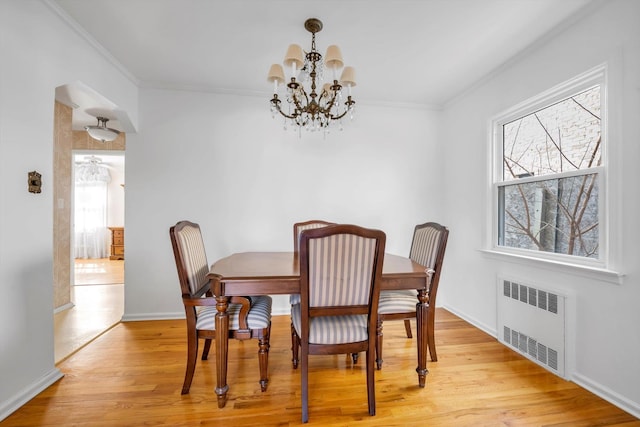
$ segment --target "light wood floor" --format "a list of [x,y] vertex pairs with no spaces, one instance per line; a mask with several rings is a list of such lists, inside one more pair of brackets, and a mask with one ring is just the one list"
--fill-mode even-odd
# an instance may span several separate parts
[[124,260],[111,260],[107,258],[100,259],[76,259],[74,265],[74,285],[78,286],[87,285],[124,284]]
[[[503,346],[493,338],[446,311],[438,308],[436,334],[439,362],[429,364],[426,388],[418,389],[415,368],[415,341],[405,338],[402,322],[385,322],[385,362],[382,370],[376,372],[377,415],[371,418],[367,412],[364,357],[354,366],[347,356],[312,356],[310,363],[310,425],[330,426],[640,426],[639,420],[572,383],[565,381]],[[209,361],[199,361],[190,394],[180,395],[185,365],[185,325],[183,320],[152,321],[120,323],[60,364],[65,376],[5,420],[0,426],[119,426],[164,425],[283,426],[300,425],[300,374],[291,367],[289,316],[275,316],[273,326],[269,364],[270,382],[267,392],[260,392],[256,341],[230,341],[229,400],[225,408],[217,409],[215,392],[215,360],[212,353]]]
[[120,321],[124,311],[124,261],[120,260],[98,259],[75,261],[75,286],[71,286],[71,299],[74,304],[72,308],[54,314],[54,361],[58,363],[83,347]]

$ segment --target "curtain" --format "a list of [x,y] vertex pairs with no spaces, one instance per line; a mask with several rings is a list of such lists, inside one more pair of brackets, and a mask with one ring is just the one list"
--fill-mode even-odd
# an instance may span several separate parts
[[108,185],[111,179],[107,168],[101,165],[98,158],[91,156],[85,163],[76,163],[75,170],[74,224],[74,248],[75,258],[107,258],[109,253],[109,231],[107,227],[107,207]]

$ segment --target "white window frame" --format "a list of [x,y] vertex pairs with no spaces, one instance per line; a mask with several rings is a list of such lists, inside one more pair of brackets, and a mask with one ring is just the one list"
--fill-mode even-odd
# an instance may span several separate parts
[[[610,156],[610,146],[609,118],[611,114],[609,99],[609,84],[607,64],[603,64],[516,105],[492,118],[489,125],[489,137],[491,162],[489,187],[490,197],[486,242],[486,252],[490,255],[502,258],[506,257],[513,261],[555,268],[563,272],[580,273],[592,278],[594,274],[604,280],[620,284],[622,275],[612,270],[610,217],[613,205],[609,175],[611,169]],[[598,259],[502,246],[498,246],[499,220],[499,187],[508,181],[503,180],[503,125],[570,97],[596,85],[600,85],[601,93],[601,165],[591,169],[550,176],[549,179],[585,173],[598,173],[599,199],[599,255]],[[536,179],[522,178],[517,183],[525,183]]]

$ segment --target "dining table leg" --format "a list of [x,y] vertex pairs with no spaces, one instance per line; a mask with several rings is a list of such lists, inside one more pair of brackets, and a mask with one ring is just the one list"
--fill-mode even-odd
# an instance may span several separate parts
[[227,382],[228,343],[229,339],[229,315],[227,311],[229,297],[223,296],[216,296],[216,306],[217,312],[215,317],[216,339],[216,363],[217,385],[215,391],[219,408],[223,408],[227,400],[227,393],[229,389]]
[[418,373],[419,387],[424,388],[426,381],[426,376],[428,373],[427,364],[428,342],[428,298],[429,300],[427,290],[421,289],[418,292],[418,302],[416,306],[417,339],[417,347],[418,365],[415,371]]

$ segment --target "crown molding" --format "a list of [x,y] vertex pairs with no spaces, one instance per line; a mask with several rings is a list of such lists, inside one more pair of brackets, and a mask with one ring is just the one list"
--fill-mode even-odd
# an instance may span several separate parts
[[[53,11],[75,32],[88,43],[111,64],[116,68],[128,79],[137,86],[144,89],[151,89],[181,91],[257,97],[265,97],[269,98],[272,94],[267,92],[248,90],[213,87],[205,85],[180,85],[164,82],[143,81],[136,77],[87,31],[79,24],[58,4],[56,0],[40,0]],[[400,102],[377,100],[372,100],[364,101],[360,98],[357,105],[372,106],[386,108],[396,108],[431,111],[443,111],[444,104],[420,103]]]
[[482,77],[443,103],[443,109],[447,109],[456,104],[462,99],[491,80],[523,59],[547,44],[552,40],[572,26],[605,4],[607,0],[592,0],[580,9],[555,26],[546,33],[518,52],[499,65]]
[[102,45],[80,25],[54,0],[43,0],[41,1],[60,17],[67,26],[68,26],[97,51],[102,56],[128,79],[137,86],[140,86],[140,80],[135,76],[121,63]]
[[[273,94],[267,91],[246,90],[215,87],[207,85],[180,85],[168,82],[139,81],[139,87],[142,89],[158,90],[177,91],[205,93],[253,97],[269,99]],[[372,100],[364,101],[360,97],[357,102],[357,105],[362,105],[386,108],[396,108],[431,111],[442,111],[442,105],[434,104],[427,104]]]

